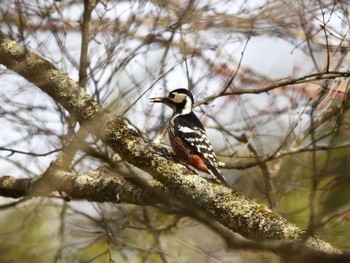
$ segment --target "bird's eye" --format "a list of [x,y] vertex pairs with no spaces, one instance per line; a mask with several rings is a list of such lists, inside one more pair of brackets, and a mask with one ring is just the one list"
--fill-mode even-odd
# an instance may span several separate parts
[[170,93],[172,94],[169,94],[169,98],[175,98],[175,94],[174,93]]

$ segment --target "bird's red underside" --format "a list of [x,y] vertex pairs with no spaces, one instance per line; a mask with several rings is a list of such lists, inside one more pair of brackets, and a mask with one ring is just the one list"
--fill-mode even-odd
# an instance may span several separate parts
[[193,155],[188,159],[187,163],[192,166],[201,171],[208,173],[208,170],[205,164],[205,162],[203,158],[201,156],[197,155]]

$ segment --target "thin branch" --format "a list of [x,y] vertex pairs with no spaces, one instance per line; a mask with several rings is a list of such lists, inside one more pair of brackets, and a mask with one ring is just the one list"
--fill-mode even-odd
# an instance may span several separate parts
[[0,151],[6,151],[11,152],[6,156],[9,157],[15,154],[16,153],[20,154],[27,155],[35,157],[44,157],[54,153],[60,152],[63,149],[56,149],[48,152],[42,153],[29,152],[18,150],[13,149],[4,147],[0,147]]
[[275,83],[261,88],[251,89],[236,89],[229,92],[222,93],[220,92],[207,97],[195,103],[195,107],[200,105],[205,104],[215,99],[220,97],[232,95],[251,94],[258,94],[268,92],[277,88],[286,86],[299,84],[316,81],[318,80],[342,78],[346,78],[350,77],[350,72],[334,71],[323,73],[315,73],[311,74],[298,78],[292,78],[284,79],[280,80]]
[[[260,157],[260,162],[267,162],[279,159],[280,158],[290,155],[301,154],[299,153],[318,151],[326,151],[338,149],[350,148],[350,144],[335,145],[331,145],[325,144],[326,145],[322,145],[310,146],[311,145],[297,147],[293,147],[285,151],[280,151],[274,154],[270,154],[266,156]],[[256,161],[251,161],[253,162],[246,163],[242,163],[238,162],[234,163],[226,163],[220,162],[220,167],[226,169],[235,169],[242,170],[250,168],[258,165],[260,163]]]
[[264,180],[266,185],[266,194],[268,201],[270,209],[275,210],[276,208],[276,200],[275,191],[270,172],[266,163],[267,162],[262,162],[260,156],[259,158],[259,154],[253,146],[251,142],[250,142],[245,134],[242,134],[239,138],[239,140],[243,143],[247,144],[249,150],[253,153],[256,160],[264,176]]
[[81,25],[81,31],[82,35],[81,42],[80,67],[79,65],[79,83],[80,87],[85,88],[86,88],[87,80],[88,54],[88,48],[90,40],[90,32],[89,27],[90,29],[91,14],[94,9],[98,3],[100,1],[98,0],[84,0],[84,6],[83,19]]
[[250,40],[252,35],[252,31],[250,32],[248,36],[242,51],[241,50],[241,54],[237,67],[232,76],[229,80],[225,85],[224,89],[220,92],[224,94],[225,94],[228,88],[230,87],[234,80],[241,66],[245,52],[246,49]]

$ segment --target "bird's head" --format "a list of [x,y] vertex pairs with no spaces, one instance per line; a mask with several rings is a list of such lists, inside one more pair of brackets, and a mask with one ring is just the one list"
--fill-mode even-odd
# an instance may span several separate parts
[[185,89],[177,89],[172,91],[171,91],[167,97],[164,97],[150,98],[150,102],[158,102],[166,104],[168,106],[174,110],[174,112],[181,114],[187,114],[191,112],[194,103],[194,99],[192,93],[189,91]]

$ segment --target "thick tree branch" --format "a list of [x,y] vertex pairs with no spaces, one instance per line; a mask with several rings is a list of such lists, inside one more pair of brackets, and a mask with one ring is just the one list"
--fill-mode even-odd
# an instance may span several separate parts
[[[305,232],[278,215],[273,213],[263,205],[258,204],[246,199],[242,194],[234,191],[223,186],[211,183],[189,171],[186,167],[167,156],[159,149],[154,147],[151,142],[129,127],[122,117],[114,116],[97,104],[84,90],[80,89],[78,84],[70,79],[62,72],[56,68],[49,62],[20,46],[15,42],[5,37],[0,35],[0,63],[28,80],[45,92],[74,116],[79,121],[85,125],[86,129],[102,140],[116,152],[127,162],[149,173],[157,180],[167,187],[176,198],[201,209],[216,219],[225,226],[247,238],[255,240],[297,240],[303,238]],[[325,253],[340,253],[330,245],[317,237],[309,237],[306,242],[309,247]]]
[[[163,201],[167,204],[167,209],[171,209],[168,201],[172,199],[171,193],[161,184],[155,181],[148,182],[148,192],[130,183],[119,177],[113,176],[113,172],[109,166],[105,165],[97,170],[80,175],[79,176],[58,170],[51,176],[51,180],[56,186],[56,190],[63,192],[68,195],[65,199],[82,199],[97,202],[109,202],[120,203],[124,202],[142,206],[149,205],[157,205]],[[224,238],[228,247],[234,249],[251,249],[253,250],[272,251],[289,260],[293,258],[297,261],[303,258],[305,262],[346,262],[350,257],[348,254],[342,255],[326,255],[315,252],[312,248],[308,247],[302,242],[271,241],[257,242],[245,239],[229,230],[200,210],[185,206],[176,208],[176,203],[174,203],[176,212],[189,216],[205,224]],[[40,193],[42,192],[32,192],[34,185],[39,181],[35,178],[31,179],[17,179],[11,176],[0,176],[0,195],[15,198],[31,196],[47,196]],[[155,198],[154,193],[161,193],[164,198],[160,200]]]
[[[82,199],[97,202],[112,202],[119,203],[123,202],[140,205],[153,205],[159,202],[153,198],[151,193],[126,181],[122,178],[113,175],[113,171],[106,165],[97,170],[80,175],[75,175],[56,168],[55,172],[50,173],[50,184],[54,186],[54,191],[64,192],[67,196],[68,199]],[[49,193],[42,191],[33,190],[40,187],[43,183],[40,177],[34,178],[17,179],[12,176],[0,176],[0,196],[16,198],[31,196],[29,197],[45,196]],[[154,181],[152,182],[148,182],[149,189],[153,189],[155,191],[164,193],[166,190],[163,185],[158,182]]]

